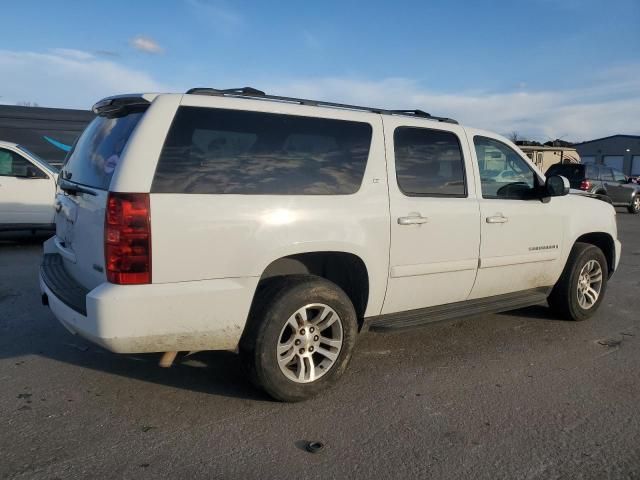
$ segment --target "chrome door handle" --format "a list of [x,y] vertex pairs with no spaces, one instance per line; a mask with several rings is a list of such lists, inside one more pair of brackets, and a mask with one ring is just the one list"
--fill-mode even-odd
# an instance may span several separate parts
[[416,225],[423,224],[428,222],[428,217],[423,217],[419,214],[410,214],[409,216],[403,217],[399,217],[397,220],[399,225]]
[[501,223],[505,223],[508,222],[508,218],[503,216],[504,215],[497,215],[495,216],[490,216],[486,218],[486,223],[493,224]]

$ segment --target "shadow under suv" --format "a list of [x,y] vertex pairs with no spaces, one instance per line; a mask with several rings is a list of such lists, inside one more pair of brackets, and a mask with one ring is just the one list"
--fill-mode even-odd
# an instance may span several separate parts
[[640,213],[640,185],[631,183],[628,177],[621,172],[604,165],[580,164],[554,164],[546,172],[546,176],[557,175],[565,176],[569,181],[571,188],[578,189],[591,193],[602,195],[608,197],[614,206],[625,206],[630,213],[635,214]]

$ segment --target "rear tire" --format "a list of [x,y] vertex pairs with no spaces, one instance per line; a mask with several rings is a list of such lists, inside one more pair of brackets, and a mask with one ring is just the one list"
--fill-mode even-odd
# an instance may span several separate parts
[[577,242],[571,252],[562,274],[548,298],[549,305],[556,313],[568,320],[581,321],[591,317],[600,306],[606,290],[608,275],[608,267],[606,259],[602,251],[594,245]]
[[336,285],[325,279],[309,275],[292,275],[269,279],[260,286],[250,313],[247,327],[240,343],[240,355],[252,383],[277,400],[295,402],[309,399],[334,384],[344,372],[351,357],[358,330],[355,310],[348,296]]
[[631,204],[627,207],[628,212],[632,214],[638,214],[640,211],[640,195],[636,195],[632,200]]

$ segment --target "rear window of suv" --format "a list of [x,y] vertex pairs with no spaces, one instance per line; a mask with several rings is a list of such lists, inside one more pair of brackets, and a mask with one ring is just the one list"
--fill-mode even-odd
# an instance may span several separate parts
[[370,149],[372,129],[369,123],[258,112],[192,107],[180,107],[172,124],[159,159],[152,187],[153,193],[313,195],[355,194],[361,185]]
[[124,116],[112,117],[98,116],[90,123],[78,139],[67,159],[63,168],[63,178],[67,179],[80,184],[99,189],[107,190],[121,154],[131,134],[145,112],[134,112]]

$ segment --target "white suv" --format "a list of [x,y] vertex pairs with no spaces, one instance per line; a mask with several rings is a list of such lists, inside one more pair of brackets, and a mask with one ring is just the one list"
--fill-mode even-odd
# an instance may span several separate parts
[[46,242],[40,277],[43,300],[68,329],[112,351],[121,353],[214,350],[239,350],[253,382],[277,399],[293,401],[309,398],[336,380],[345,371],[359,331],[405,328],[466,315],[513,309],[545,301],[568,319],[581,320],[593,314],[602,301],[607,281],[621,257],[613,206],[584,194],[572,194],[564,177],[544,177],[514,145],[502,137],[419,111],[393,111],[266,95],[251,88],[229,90],[194,89],[184,94],[147,94],[110,97],[93,106],[97,117],[87,128],[68,157],[58,181],[56,235]]

